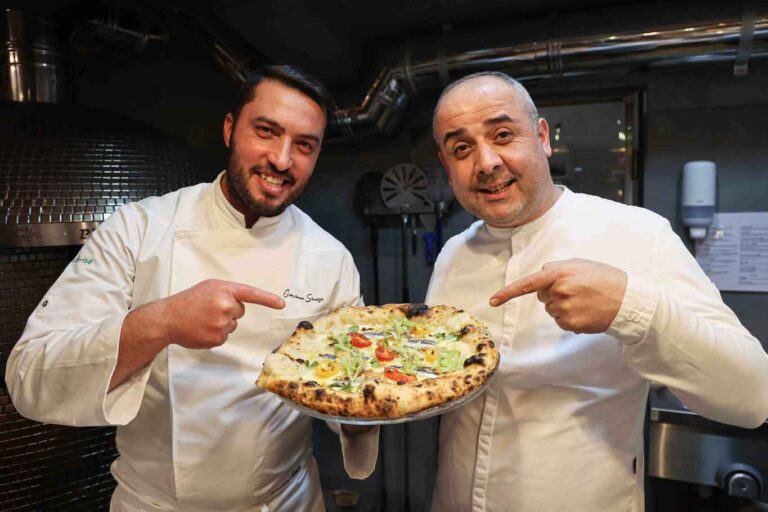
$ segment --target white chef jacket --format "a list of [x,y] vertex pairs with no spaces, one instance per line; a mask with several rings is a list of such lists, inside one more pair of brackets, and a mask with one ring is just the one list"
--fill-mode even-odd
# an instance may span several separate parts
[[[748,427],[759,426],[768,415],[768,357],[761,346],[722,302],[719,293],[663,218],[647,210],[564,190],[558,201],[544,216],[514,229],[497,229],[479,221],[447,243],[436,263],[427,298],[429,304],[447,304],[467,310],[487,325],[501,352],[500,370],[486,394],[441,419],[439,466],[432,510],[541,512],[558,511],[643,511],[643,421],[650,380],[665,385],[694,411],[717,421]],[[544,263],[572,258],[589,258],[627,271],[628,284],[619,313],[605,334],[576,334],[561,330],[534,294],[518,297],[495,309],[487,304],[491,295],[505,285],[541,269]]]
[[[293,331],[300,320],[312,320],[340,306],[361,303],[358,272],[348,251],[295,206],[272,218],[263,217],[246,230],[243,217],[225,198],[219,185],[223,172],[215,182],[181,189],[161,197],[152,197],[123,207],[102,224],[39,303],[8,360],[5,380],[18,413],[39,421],[75,426],[118,425],[116,441],[120,455],[111,468],[120,490],[112,506],[122,510],[259,511],[263,505],[291,503],[290,509],[323,510],[319,482],[311,455],[311,420],[255,385],[265,357]],[[285,296],[286,307],[280,311],[246,303],[246,313],[225,344],[210,350],[190,350],[174,344],[163,350],[150,365],[107,394],[116,361],[121,327],[127,311],[180,291],[208,278],[242,282]],[[359,460],[353,454],[345,462],[353,476],[367,476],[375,462],[376,446],[368,446]],[[353,444],[365,444],[365,435],[352,441],[341,436],[344,455]],[[120,495],[126,497],[120,507],[114,506]],[[377,443],[375,432],[367,440]]]

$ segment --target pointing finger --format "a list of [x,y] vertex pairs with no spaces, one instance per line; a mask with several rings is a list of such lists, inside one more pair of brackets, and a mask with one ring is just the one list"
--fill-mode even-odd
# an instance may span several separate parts
[[239,302],[256,304],[275,309],[283,309],[285,305],[284,299],[270,292],[248,285],[237,283],[228,283],[227,285],[234,298]]
[[560,266],[567,262],[565,261],[567,260],[558,260],[554,261],[551,261],[546,263],[542,266],[542,270],[552,269],[552,268]]
[[235,305],[233,306],[232,317],[235,320],[239,319],[243,317],[245,313],[245,307],[243,303],[239,301],[235,301]]
[[556,278],[556,274],[549,270],[543,270],[529,275],[518,280],[508,285],[494,294],[489,301],[491,306],[495,307],[505,303],[513,298],[547,289],[553,284]]

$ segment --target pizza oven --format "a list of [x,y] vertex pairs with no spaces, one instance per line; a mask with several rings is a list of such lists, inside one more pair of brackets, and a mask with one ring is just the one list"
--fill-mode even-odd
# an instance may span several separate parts
[[[11,10],[0,12],[0,32],[3,42],[0,76],[0,211],[0,368],[4,374],[7,355],[21,334],[29,314],[94,229],[122,205],[152,195],[157,195],[203,180],[194,163],[199,160],[190,148],[143,124],[112,115],[61,102],[66,91],[66,54],[60,50],[50,25],[41,20],[26,18],[20,13]],[[116,455],[113,428],[73,428],[42,424],[20,417],[12,405],[3,381],[0,385],[0,502],[4,512],[27,510],[106,510],[114,485],[108,469]]]

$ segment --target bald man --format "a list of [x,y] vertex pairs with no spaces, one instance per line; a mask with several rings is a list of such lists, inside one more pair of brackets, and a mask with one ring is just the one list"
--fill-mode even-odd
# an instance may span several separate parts
[[443,92],[434,114],[434,136],[454,194],[467,211],[482,219],[447,243],[436,263],[426,302],[452,305],[471,312],[487,324],[503,355],[498,377],[483,396],[441,419],[439,470],[432,510],[543,512],[550,511],[643,511],[643,419],[650,381],[665,385],[692,410],[714,420],[744,427],[757,427],[768,417],[768,357],[762,347],[721,300],[720,295],[665,219],[647,210],[573,192],[552,182],[548,162],[551,152],[548,126],[522,85],[501,73],[477,73],[454,83]]

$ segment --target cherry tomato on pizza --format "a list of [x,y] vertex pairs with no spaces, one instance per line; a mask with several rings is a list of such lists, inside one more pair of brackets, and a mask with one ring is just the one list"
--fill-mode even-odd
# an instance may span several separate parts
[[372,344],[371,340],[364,335],[358,332],[353,332],[349,334],[351,338],[351,343],[354,347],[359,348],[363,348],[371,346]]
[[376,358],[380,361],[390,361],[396,358],[397,353],[381,344],[377,346],[375,353]]
[[403,374],[396,368],[391,367],[387,367],[384,371],[384,375],[388,378],[397,382],[408,382],[415,381],[416,377],[412,375]]

